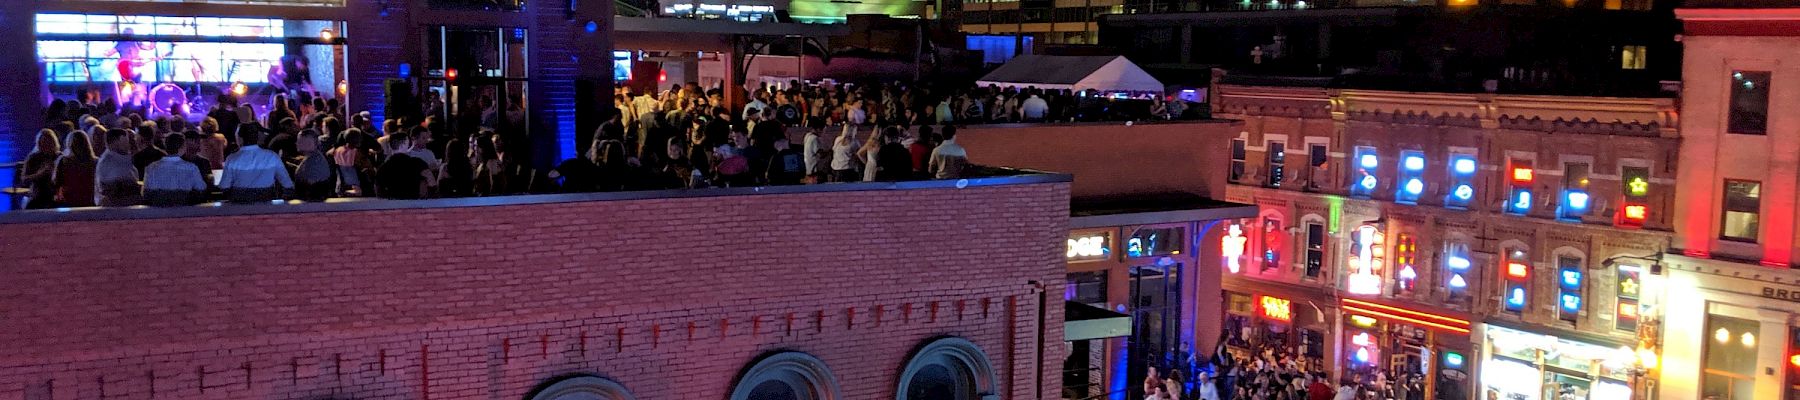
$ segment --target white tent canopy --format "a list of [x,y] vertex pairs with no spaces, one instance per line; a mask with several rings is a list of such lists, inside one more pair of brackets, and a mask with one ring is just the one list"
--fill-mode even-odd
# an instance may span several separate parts
[[1068,56],[1022,55],[1015,58],[976,81],[981,86],[996,85],[1002,87],[1085,90],[1094,89],[1104,92],[1163,92],[1166,86],[1123,56]]

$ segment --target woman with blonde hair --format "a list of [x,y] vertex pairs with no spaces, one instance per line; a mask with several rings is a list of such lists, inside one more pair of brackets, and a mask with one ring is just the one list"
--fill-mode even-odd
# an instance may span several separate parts
[[[98,161],[94,154],[88,134],[80,131],[73,131],[67,135],[62,156],[57,159],[52,178],[53,183],[57,188],[56,201],[65,206],[72,207],[90,207],[95,205],[95,177]],[[101,130],[103,127],[95,126],[93,130]]]
[[856,151],[856,155],[862,162],[863,168],[863,182],[872,182],[877,180],[878,166],[877,154],[880,147],[884,144],[883,139],[883,128],[877,126],[871,133],[863,143]]
[[29,186],[29,199],[26,204],[25,209],[40,209],[54,207],[54,183],[53,179],[55,166],[61,147],[54,130],[44,129],[38,133],[35,148],[27,157],[23,166],[23,183]]

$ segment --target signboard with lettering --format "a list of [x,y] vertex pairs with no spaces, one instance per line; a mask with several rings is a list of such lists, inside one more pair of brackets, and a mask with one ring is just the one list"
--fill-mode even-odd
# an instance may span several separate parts
[[1102,233],[1093,233],[1073,235],[1067,240],[1067,247],[1066,260],[1071,262],[1104,260],[1110,256],[1110,233],[1100,232]]
[[1800,290],[1793,290],[1781,288],[1769,287],[1763,287],[1760,294],[1763,297],[1788,301],[1795,302],[1800,302]]
[[1279,321],[1291,321],[1292,317],[1292,306],[1290,300],[1268,296],[1261,296],[1259,303],[1262,315],[1268,318]]

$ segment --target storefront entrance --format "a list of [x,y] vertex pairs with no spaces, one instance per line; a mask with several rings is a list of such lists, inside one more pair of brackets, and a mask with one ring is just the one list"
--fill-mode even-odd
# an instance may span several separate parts
[[[1186,363],[1176,354],[1181,338],[1181,282],[1182,264],[1163,259],[1154,265],[1135,266],[1129,269],[1130,286],[1130,314],[1133,318],[1134,328],[1127,345],[1130,360],[1142,360],[1129,366],[1129,382],[1143,382],[1147,375],[1149,367],[1154,366],[1163,372]],[[1141,385],[1131,385],[1130,398],[1143,398]]]
[[1483,398],[1530,400],[1628,400],[1632,399],[1631,376],[1627,366],[1635,355],[1629,348],[1619,344],[1601,344],[1530,332],[1489,324],[1484,327],[1485,345],[1481,379]]

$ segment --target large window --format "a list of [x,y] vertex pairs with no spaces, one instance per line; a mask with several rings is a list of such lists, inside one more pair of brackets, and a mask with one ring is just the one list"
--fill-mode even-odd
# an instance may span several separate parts
[[1644,269],[1638,265],[1622,264],[1617,267],[1617,291],[1616,330],[1635,332],[1637,330],[1641,311],[1639,300],[1642,287],[1641,275]]
[[1589,163],[1583,162],[1566,162],[1564,166],[1563,176],[1564,180],[1561,201],[1557,208],[1558,219],[1570,221],[1578,221],[1589,213],[1591,200],[1588,190],[1590,179],[1591,167]]
[[1466,209],[1475,195],[1475,190],[1473,184],[1473,179],[1478,169],[1478,164],[1473,154],[1452,154],[1449,158],[1449,175],[1451,179],[1450,189],[1446,195],[1444,204],[1447,208]]
[[1105,309],[1109,309],[1107,295],[1107,271],[1091,271],[1089,272],[1074,272],[1066,274],[1067,284],[1065,294],[1065,300],[1094,306]]
[[1452,241],[1445,244],[1444,257],[1444,285],[1446,292],[1445,301],[1448,305],[1460,309],[1465,308],[1471,297],[1469,288],[1473,264],[1468,243]]
[[1582,258],[1571,256],[1557,256],[1558,273],[1557,280],[1559,292],[1558,301],[1558,312],[1560,319],[1569,322],[1576,322],[1583,307],[1585,297],[1583,291],[1583,277]]
[[1285,178],[1285,143],[1272,141],[1267,143],[1267,180],[1264,185],[1267,187],[1276,188],[1280,187]]
[[1728,240],[1755,243],[1758,239],[1760,207],[1760,183],[1755,181],[1733,180],[1726,180],[1724,186],[1723,219],[1720,238]]
[[1312,279],[1320,278],[1323,270],[1324,248],[1326,237],[1325,226],[1315,222],[1307,222],[1306,228],[1305,271],[1305,277]]
[[1128,257],[1143,257],[1176,254],[1180,254],[1184,244],[1183,237],[1184,229],[1180,227],[1166,227],[1162,228],[1141,228],[1134,230],[1124,245]]
[[1282,262],[1282,251],[1286,245],[1286,231],[1280,218],[1276,216],[1264,216],[1263,221],[1261,267],[1259,272],[1264,273],[1278,269]]
[[1239,181],[1245,173],[1247,152],[1245,139],[1234,139],[1231,143],[1231,161],[1229,173],[1229,180],[1234,183]]
[[1535,180],[1535,171],[1532,160],[1515,158],[1509,160],[1507,181],[1511,184],[1507,202],[1504,208],[1508,214],[1527,215],[1532,209],[1534,204],[1533,187]]
[[1502,291],[1502,307],[1504,311],[1515,314],[1522,314],[1529,304],[1530,298],[1530,278],[1532,267],[1528,255],[1524,249],[1514,248],[1506,251],[1501,265]]
[[1730,103],[1728,125],[1728,133],[1761,135],[1766,134],[1771,73],[1766,71],[1733,71],[1732,76],[1732,84],[1729,88],[1730,92]]
[[1311,190],[1316,190],[1322,187],[1319,181],[1329,179],[1328,170],[1329,152],[1327,144],[1313,143],[1308,145],[1309,150],[1308,155],[1310,171],[1310,176],[1307,182],[1306,189]]
[[1401,152],[1401,167],[1398,173],[1398,188],[1395,195],[1395,202],[1406,204],[1415,204],[1425,189],[1423,173],[1426,166],[1426,160],[1422,151],[1408,150]]
[[1710,314],[1707,320],[1702,382],[1702,398],[1722,400],[1754,400],[1754,387],[1756,371],[1757,341],[1760,327],[1757,321]]
[[1375,148],[1366,146],[1359,146],[1355,148],[1353,159],[1354,166],[1351,170],[1350,177],[1350,194],[1354,197],[1369,197],[1379,185],[1379,179],[1376,174],[1380,165],[1379,156]]

